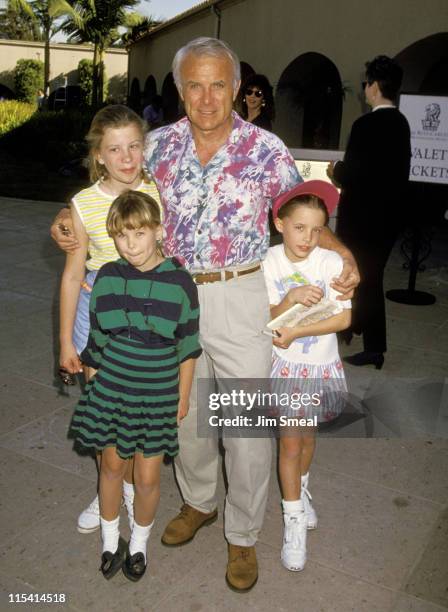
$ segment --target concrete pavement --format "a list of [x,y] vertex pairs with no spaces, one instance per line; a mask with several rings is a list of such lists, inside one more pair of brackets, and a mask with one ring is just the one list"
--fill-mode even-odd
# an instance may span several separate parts
[[[0,610],[12,609],[81,611],[222,612],[242,611],[367,612],[435,612],[448,609],[448,444],[445,432],[448,395],[443,384],[448,366],[448,246],[437,238],[425,272],[418,275],[418,285],[437,295],[437,304],[423,308],[387,303],[389,348],[383,370],[346,368],[348,381],[355,399],[367,407],[375,438],[360,439],[365,427],[362,421],[343,431],[320,438],[309,485],[320,520],[318,529],[308,535],[309,560],[303,573],[286,572],[279,562],[282,532],[279,489],[273,469],[266,520],[257,549],[260,569],[260,581],[250,593],[242,595],[231,592],[225,584],[226,548],[222,530],[222,511],[218,523],[201,530],[190,544],[173,550],[163,547],[159,541],[166,521],[176,513],[181,503],[170,465],[163,468],[161,502],[150,546],[150,571],[137,585],[129,582],[120,574],[107,583],[98,571],[100,550],[99,533],[81,536],[76,530],[77,515],[95,496],[96,474],[92,458],[75,454],[66,431],[80,388],[66,390],[54,379],[58,281],[64,258],[50,240],[47,230],[59,204],[0,198],[1,385],[0,460],[2,467],[0,583],[2,588]],[[34,594],[53,593],[65,594],[65,604],[9,603],[10,594]],[[387,269],[386,289],[406,286],[407,273],[401,269],[401,255],[396,248]],[[353,353],[360,345],[356,338],[352,347],[342,347],[342,353]],[[223,508],[224,486],[221,481],[219,510]],[[126,517],[122,514],[123,535],[127,536]],[[385,397],[393,408],[385,413]]]

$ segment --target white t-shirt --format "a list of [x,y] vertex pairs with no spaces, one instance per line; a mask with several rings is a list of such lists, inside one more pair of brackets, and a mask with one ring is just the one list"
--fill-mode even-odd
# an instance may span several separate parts
[[[336,252],[317,247],[313,250],[305,260],[295,263],[289,260],[285,253],[283,243],[270,248],[263,264],[263,269],[269,297],[270,305],[278,305],[290,289],[310,284],[320,287],[323,291],[325,298],[335,300],[339,293],[330,287],[330,282],[341,273],[343,265],[342,258]],[[283,359],[290,362],[310,364],[314,365],[330,363],[339,359],[336,333],[319,336],[311,336],[295,339],[286,350],[274,346],[274,351]],[[340,301],[340,303],[344,309],[351,309],[351,301]]]

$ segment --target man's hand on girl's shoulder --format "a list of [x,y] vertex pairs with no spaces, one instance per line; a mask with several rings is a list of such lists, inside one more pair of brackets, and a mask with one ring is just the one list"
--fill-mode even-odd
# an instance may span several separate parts
[[343,268],[341,274],[333,279],[333,281],[330,285],[333,289],[341,294],[336,299],[341,301],[353,298],[354,292],[360,282],[360,276],[358,268],[354,259],[350,257],[343,257]]

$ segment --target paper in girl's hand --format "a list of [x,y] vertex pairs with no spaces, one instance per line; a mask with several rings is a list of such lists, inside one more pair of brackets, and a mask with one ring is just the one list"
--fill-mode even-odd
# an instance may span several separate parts
[[326,299],[322,299],[319,303],[312,306],[307,307],[301,304],[296,304],[274,319],[267,324],[268,330],[274,330],[283,327],[294,327],[298,325],[303,326],[309,325],[331,317],[339,313],[343,310],[342,305],[335,301]]

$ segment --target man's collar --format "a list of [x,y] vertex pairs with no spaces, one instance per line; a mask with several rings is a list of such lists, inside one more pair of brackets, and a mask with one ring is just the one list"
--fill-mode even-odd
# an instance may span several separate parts
[[375,106],[372,110],[372,112],[375,112],[376,110],[388,108],[396,108],[396,106],[392,104],[380,104],[382,105]]

